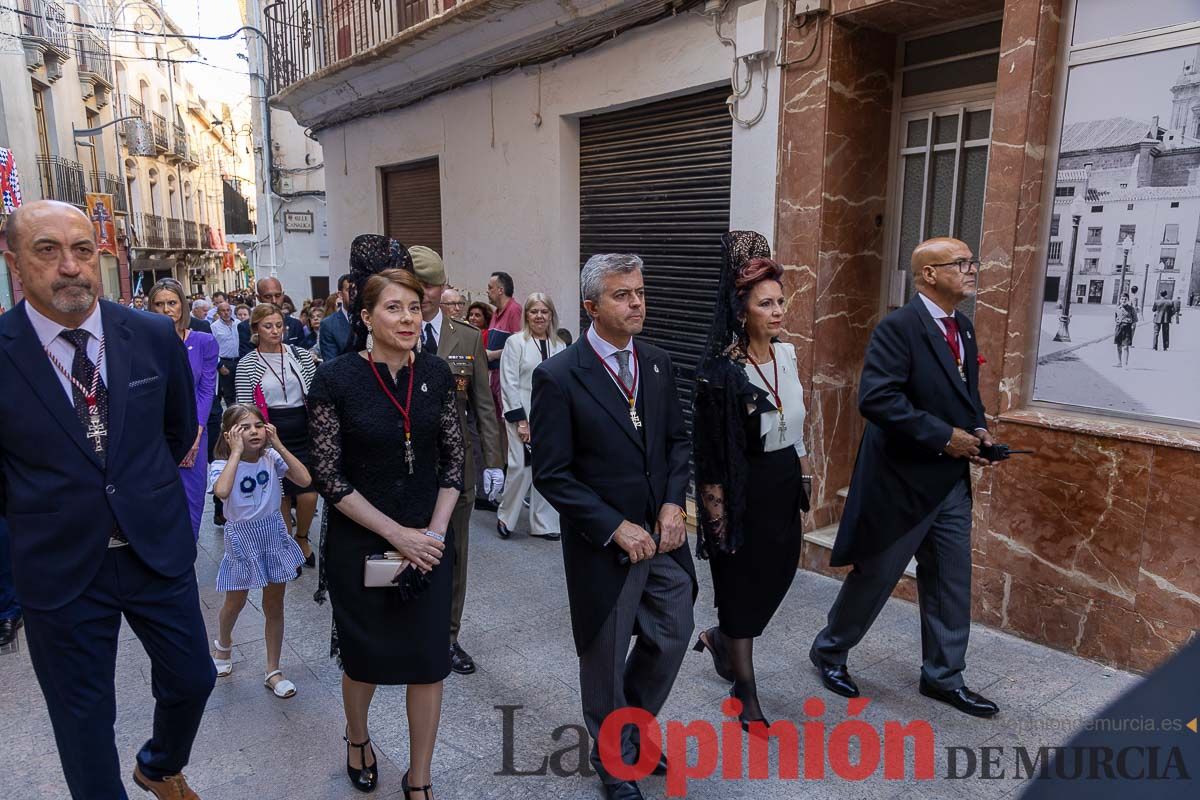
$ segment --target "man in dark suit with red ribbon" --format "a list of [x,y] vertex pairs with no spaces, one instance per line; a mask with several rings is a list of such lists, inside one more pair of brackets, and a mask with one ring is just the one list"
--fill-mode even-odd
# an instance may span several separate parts
[[848,653],[866,633],[915,555],[922,628],[921,693],[975,716],[987,717],[998,713],[997,705],[967,688],[962,677],[970,626],[972,505],[970,463],[987,465],[978,448],[992,443],[979,393],[978,354],[972,322],[955,307],[975,294],[979,263],[965,242],[941,236],[919,244],[910,260],[916,294],[908,304],[888,315],[874,331],[864,361],[858,408],[867,421],[830,565],[853,565],[828,616],[828,623],[814,641],[810,654],[827,689],[851,698],[860,694],[846,667]]

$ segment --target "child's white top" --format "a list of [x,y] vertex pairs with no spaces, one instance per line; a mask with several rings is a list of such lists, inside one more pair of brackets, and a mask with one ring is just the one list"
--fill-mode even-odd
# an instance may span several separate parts
[[[288,472],[288,465],[274,449],[267,448],[257,462],[239,461],[233,487],[229,496],[224,502],[224,516],[231,522],[250,522],[266,518],[273,512],[279,512],[282,492],[280,479]],[[215,483],[227,464],[227,460],[215,460],[210,464],[208,489],[211,493]]]

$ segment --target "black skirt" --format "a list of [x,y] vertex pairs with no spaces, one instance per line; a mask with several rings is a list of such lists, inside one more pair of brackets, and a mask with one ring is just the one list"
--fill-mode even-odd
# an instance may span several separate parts
[[418,597],[402,600],[399,592],[388,588],[365,588],[362,583],[365,557],[394,549],[386,540],[340,513],[335,507],[329,511],[323,560],[333,615],[333,649],[340,659],[345,674],[355,681],[384,685],[430,684],[443,680],[450,672],[448,637],[455,551],[452,531],[448,532],[441,562],[429,573],[430,584]]
[[720,631],[725,636],[733,638],[752,638],[761,635],[786,595],[798,571],[802,545],[800,515],[805,499],[799,458],[795,450],[789,447],[778,451],[748,454],[747,499],[743,531],[745,542],[735,554],[715,555],[710,559]]
[[[308,414],[305,406],[290,408],[268,408],[270,421],[276,428],[280,441],[302,464],[310,464]],[[292,497],[317,491],[311,483],[301,486],[285,477],[283,481],[283,491],[286,496]]]

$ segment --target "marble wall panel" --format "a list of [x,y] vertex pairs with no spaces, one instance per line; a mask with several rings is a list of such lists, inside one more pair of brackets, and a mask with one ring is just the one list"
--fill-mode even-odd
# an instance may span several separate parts
[[1159,447],[1155,449],[1147,510],[1143,529],[1136,609],[1143,616],[1187,627],[1200,627],[1200,453]]
[[984,14],[1000,11],[1004,6],[1003,0],[833,0],[832,12],[841,22],[864,26],[887,32],[899,33],[957,21]]

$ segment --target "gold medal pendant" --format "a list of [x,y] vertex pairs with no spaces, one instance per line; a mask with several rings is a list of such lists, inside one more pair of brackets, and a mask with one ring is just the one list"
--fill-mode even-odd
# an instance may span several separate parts
[[629,411],[631,421],[636,431],[642,429],[642,423],[636,411],[635,405],[631,404]]
[[405,450],[405,459],[409,475],[414,474],[414,468],[415,458],[410,435],[406,433]]
[[785,439],[787,428],[787,422],[786,417],[781,406],[779,410],[780,417],[779,432],[779,441],[782,443]]

